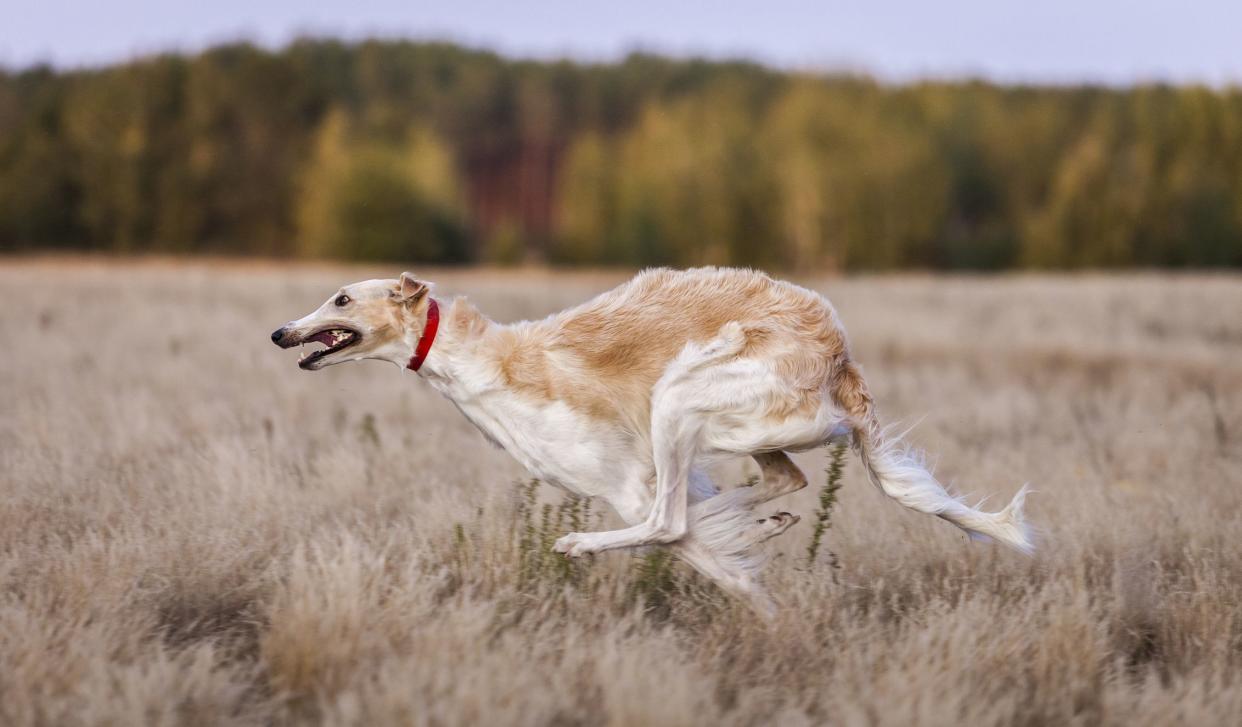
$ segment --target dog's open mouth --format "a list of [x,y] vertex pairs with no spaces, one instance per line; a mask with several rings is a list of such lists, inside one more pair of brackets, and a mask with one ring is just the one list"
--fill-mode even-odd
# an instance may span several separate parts
[[356,343],[360,340],[360,333],[344,328],[332,328],[323,330],[312,335],[303,340],[303,345],[316,343],[323,344],[325,348],[312,350],[302,354],[299,360],[299,366],[304,369],[313,366],[315,362],[329,355],[343,350]]

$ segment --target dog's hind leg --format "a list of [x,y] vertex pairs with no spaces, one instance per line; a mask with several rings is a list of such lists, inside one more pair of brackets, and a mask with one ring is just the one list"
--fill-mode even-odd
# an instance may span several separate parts
[[761,481],[749,489],[750,491],[748,500],[750,504],[758,504],[799,491],[808,485],[807,477],[784,451],[771,451],[752,455],[762,473]]
[[676,555],[727,592],[741,598],[762,616],[769,618],[775,614],[777,606],[762,583],[761,570],[765,560],[757,550],[758,545],[783,533],[799,521],[797,516],[784,511],[768,517],[756,517],[744,511],[735,511],[711,521],[693,523],[686,538],[670,546]]
[[785,452],[779,450],[752,454],[753,459],[758,463],[762,475],[760,481],[751,487],[739,487],[699,502],[691,507],[691,521],[708,518],[731,508],[751,508],[769,501],[801,490],[809,484],[806,476]]
[[763,617],[770,618],[776,614],[776,604],[751,568],[740,568],[727,557],[723,557],[692,536],[669,546],[676,555],[697,571],[710,579],[723,590],[742,599]]

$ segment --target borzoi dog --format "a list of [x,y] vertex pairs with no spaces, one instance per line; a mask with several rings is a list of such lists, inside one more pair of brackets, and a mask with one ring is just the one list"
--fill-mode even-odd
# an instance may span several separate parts
[[[604,498],[629,526],[616,531],[566,534],[554,549],[571,557],[634,546],[667,545],[694,568],[765,613],[774,607],[758,578],[761,562],[756,544],[788,529],[798,518],[783,512],[757,519],[751,508],[807,486],[807,479],[787,454],[848,437],[872,481],[885,493],[911,509],[941,517],[972,535],[992,538],[1025,553],[1033,549],[1022,516],[1025,488],[999,513],[980,512],[947,493],[924,466],[877,423],[873,401],[834,308],[822,295],[751,270],[705,268],[683,271],[652,269],[584,304],[541,320],[502,325],[491,321],[461,297],[442,304],[431,295],[431,285],[406,272],[397,280],[372,280],[345,286],[314,312],[273,332],[272,341],[284,348],[317,341],[326,347],[304,354],[298,365],[307,371],[359,359],[382,359],[411,369],[450,400],[488,439],[508,451],[538,478],[583,496]],[[704,468],[716,458],[753,456],[763,475],[758,485],[719,492]]]

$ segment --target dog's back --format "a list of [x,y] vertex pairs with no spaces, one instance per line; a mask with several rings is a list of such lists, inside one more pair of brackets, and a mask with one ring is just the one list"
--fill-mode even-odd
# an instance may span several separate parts
[[650,393],[673,359],[690,343],[704,343],[718,336],[725,325],[736,321],[746,339],[743,355],[761,356],[793,382],[791,409],[820,396],[834,369],[848,360],[847,340],[832,308],[821,295],[752,270],[700,268],[683,271],[660,269],[646,271],[626,283],[579,306],[519,328],[504,351],[500,369],[507,383],[569,404],[598,418],[619,420],[641,434],[649,424]]

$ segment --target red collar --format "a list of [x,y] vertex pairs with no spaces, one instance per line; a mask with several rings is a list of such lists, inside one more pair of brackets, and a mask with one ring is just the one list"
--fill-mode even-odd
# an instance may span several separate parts
[[417,372],[423,364],[432,346],[437,332],[439,320],[439,307],[435,299],[430,299],[425,327],[413,355],[407,364],[407,368]]

